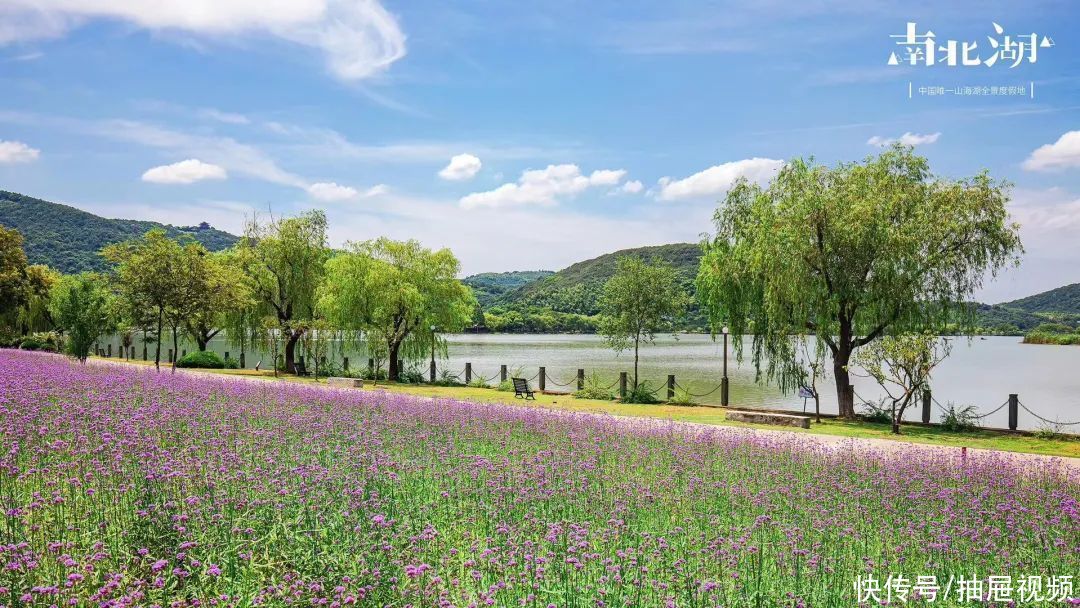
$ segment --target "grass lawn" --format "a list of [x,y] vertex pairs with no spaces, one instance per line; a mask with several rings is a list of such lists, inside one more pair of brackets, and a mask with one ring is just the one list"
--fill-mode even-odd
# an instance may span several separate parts
[[[513,393],[481,388],[380,383],[375,386],[368,385],[362,390],[377,390],[484,403],[507,403],[532,407],[543,407],[579,412],[602,413],[620,416],[637,416],[703,424],[770,429],[776,430],[781,427],[727,421],[725,411],[719,407],[627,404],[576,398],[571,395],[547,395],[537,393],[535,402],[515,398]],[[917,425],[903,425],[901,436],[892,435],[888,424],[881,424],[823,418],[821,423],[811,422],[811,429],[783,428],[787,431],[857,438],[878,439],[944,446],[986,449],[1080,458],[1080,438],[1073,437],[1045,438],[997,431],[951,432],[940,428]],[[275,379],[272,371],[233,370],[197,370],[203,372],[303,383],[316,383],[312,378],[282,375]],[[103,358],[102,360],[152,366],[152,362]],[[326,379],[320,379],[317,383],[324,384]]]

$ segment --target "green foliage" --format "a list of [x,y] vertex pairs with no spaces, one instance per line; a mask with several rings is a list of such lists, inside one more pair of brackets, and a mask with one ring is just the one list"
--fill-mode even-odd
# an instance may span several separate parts
[[518,271],[495,273],[481,273],[467,277],[461,281],[471,288],[480,306],[486,309],[496,304],[502,296],[527,284],[554,274],[552,271],[539,270],[541,271]]
[[1075,283],[1009,302],[1001,304],[1001,306],[1031,313],[1036,313],[1048,315],[1080,315],[1080,283]]
[[633,384],[638,385],[639,346],[641,342],[650,343],[654,340],[655,333],[666,329],[672,331],[685,312],[688,304],[688,298],[679,286],[677,274],[672,266],[662,261],[647,262],[635,257],[626,257],[618,260],[616,273],[604,285],[601,301],[601,317],[599,330],[611,348],[618,352],[632,348],[634,353]]
[[488,383],[481,378],[473,378],[467,385],[468,387],[475,388],[492,388]]
[[[752,356],[755,368],[786,391],[796,387],[802,374],[790,365],[791,336],[818,335],[817,348],[830,351],[837,384],[850,385],[847,368],[852,353],[888,332],[942,330],[947,322],[959,320],[968,325],[966,302],[986,277],[1018,259],[1021,248],[1018,225],[1008,222],[1009,185],[982,174],[956,181],[933,176],[925,159],[899,144],[861,162],[825,167],[800,158],[787,163],[766,189],[743,180],[731,188],[715,216],[716,234],[706,242],[697,280],[698,296],[707,310],[714,328],[730,325],[737,352],[741,354],[743,334],[753,335]],[[851,393],[842,391],[837,408],[843,417],[855,415]]]
[[884,390],[894,433],[899,433],[899,424],[907,407],[916,401],[917,392],[928,386],[932,370],[949,355],[951,346],[948,341],[928,333],[918,334],[912,333],[886,336],[863,346],[852,360],[853,364],[863,369]]
[[[611,387],[606,386],[596,372],[592,372],[587,376],[582,390],[574,392],[573,395],[578,398],[610,401],[615,399],[615,394]],[[512,382],[509,390],[513,390]]]
[[170,238],[189,238],[199,242],[212,252],[228,248],[237,242],[237,237],[204,224],[190,227],[177,227],[146,221],[107,219],[70,207],[10,192],[0,191],[0,225],[16,228],[24,235],[27,256],[30,264],[43,264],[66,273],[76,273],[86,271],[106,271],[109,263],[97,253],[106,246],[137,238],[154,228],[163,229]]
[[115,313],[117,306],[106,278],[95,273],[82,273],[77,275],[67,275],[60,278],[51,289],[49,300],[49,309],[57,324],[65,333],[67,352],[81,361],[85,361],[94,343],[100,336],[111,332],[116,328]]
[[864,409],[860,412],[860,416],[867,422],[873,423],[888,424],[892,422],[892,417],[891,406],[886,405],[884,401],[876,403],[872,402],[864,402],[862,405]]
[[5,228],[0,225],[0,315],[6,315],[16,310],[26,301],[28,284],[27,269],[27,257],[23,249],[23,237],[18,230]]
[[419,384],[424,383],[425,379],[424,373],[418,368],[414,367],[410,367],[399,371],[396,381],[401,383],[410,384]]
[[338,327],[365,331],[369,342],[382,343],[388,356],[390,380],[399,380],[402,361],[418,361],[428,354],[435,339],[431,327],[442,333],[460,331],[470,323],[476,302],[470,290],[458,280],[459,262],[447,248],[435,251],[424,248],[415,240],[400,242],[383,238],[372,241],[350,244],[349,251],[335,256],[326,263],[327,280],[320,291],[318,308]]
[[656,404],[661,402],[656,395],[658,390],[651,388],[648,381],[642,381],[635,386],[629,387],[625,396],[622,400],[623,403],[644,404]]
[[458,376],[449,370],[443,369],[438,375],[434,384],[435,386],[450,387],[459,387],[463,385]]
[[232,357],[227,357],[223,359],[223,367],[226,369],[239,369],[240,365],[238,360]]
[[976,406],[970,405],[958,406],[951,402],[949,402],[944,409],[945,410],[941,416],[941,425],[945,430],[953,432],[970,432],[977,429],[979,419]]
[[226,365],[225,360],[219,355],[212,351],[194,351],[176,361],[176,367],[183,368],[225,369]]
[[666,402],[669,404],[674,405],[687,406],[696,405],[694,399],[686,389],[676,386],[673,397]]
[[61,341],[58,335],[54,332],[36,332],[23,338],[19,346],[20,349],[34,351],[41,350],[51,352],[59,352]]
[[596,333],[599,321],[599,316],[586,316],[578,314],[557,312],[549,309],[533,308],[523,311],[498,307],[484,314],[484,325],[491,331],[501,333]]

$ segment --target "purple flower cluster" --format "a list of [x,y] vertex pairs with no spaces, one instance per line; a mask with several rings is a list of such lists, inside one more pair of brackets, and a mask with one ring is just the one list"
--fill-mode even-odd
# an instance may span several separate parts
[[57,356],[0,350],[0,606],[432,606],[853,606],[856,575],[901,572],[938,576],[1080,574],[1080,482],[1075,471],[1050,462],[985,455],[962,460],[940,450],[881,453],[830,449],[809,441],[748,431],[414,397],[396,394],[189,374],[170,374],[105,364],[79,366]]

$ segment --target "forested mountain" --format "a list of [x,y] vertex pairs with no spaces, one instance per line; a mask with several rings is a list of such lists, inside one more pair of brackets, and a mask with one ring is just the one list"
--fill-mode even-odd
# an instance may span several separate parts
[[462,282],[472,288],[480,305],[485,308],[495,304],[500,297],[526,284],[552,275],[554,271],[541,270],[537,271],[516,271],[496,273],[481,273],[464,278]]
[[103,269],[106,262],[96,253],[106,245],[124,241],[140,236],[153,228],[164,228],[171,237],[189,235],[213,251],[229,247],[239,240],[237,236],[213,228],[205,223],[196,226],[178,227],[147,221],[104,218],[72,207],[6,191],[0,191],[0,225],[17,229],[24,237],[24,248],[31,264],[44,264],[66,273]]
[[1069,314],[1080,315],[1080,283],[1076,283],[998,305],[1002,307],[1021,310],[1031,313],[1056,314]]

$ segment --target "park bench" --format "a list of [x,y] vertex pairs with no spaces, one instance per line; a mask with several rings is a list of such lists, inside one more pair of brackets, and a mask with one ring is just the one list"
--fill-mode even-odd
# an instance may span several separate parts
[[515,394],[515,398],[534,399],[535,401],[535,393],[529,388],[527,380],[522,378],[512,378]]
[[726,417],[728,420],[748,423],[795,427],[807,429],[810,428],[810,418],[807,416],[802,416],[761,411],[732,410],[727,412]]
[[295,371],[297,376],[311,376],[311,371],[307,370],[304,361],[299,361],[295,363]]

